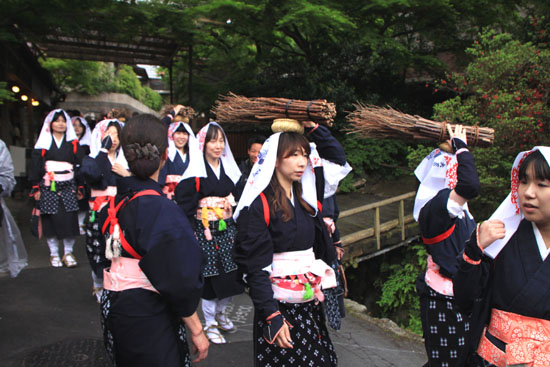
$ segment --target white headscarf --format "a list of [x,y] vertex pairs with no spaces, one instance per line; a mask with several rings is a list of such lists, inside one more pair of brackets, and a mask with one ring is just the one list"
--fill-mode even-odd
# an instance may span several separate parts
[[175,146],[173,135],[182,124],[189,135],[187,144],[188,148],[188,154],[189,164],[186,170],[182,176],[182,180],[192,177],[207,177],[205,165],[202,152],[199,146],[199,142],[188,123],[180,122],[171,123],[168,129],[168,156],[171,161],[174,161],[176,154],[181,153]]
[[520,210],[518,193],[519,181],[519,170],[523,161],[528,155],[537,150],[541,152],[549,165],[550,165],[550,147],[544,146],[535,146],[532,150],[520,152],[516,157],[511,172],[511,192],[492,215],[489,219],[500,219],[505,225],[506,233],[504,238],[496,240],[483,251],[490,257],[495,258],[516,231],[521,221],[524,217]]
[[[246,207],[249,207],[252,203],[266,188],[270,182],[275,170],[280,132],[270,136],[263,144],[256,162],[252,168],[240,200],[232,217],[237,220],[241,210]],[[317,195],[315,181],[314,167],[321,166],[322,164],[315,145],[310,143],[311,151],[310,158],[304,173],[301,179],[302,189],[302,197],[317,213]]]
[[[414,172],[420,183],[415,200],[413,214],[414,219],[418,221],[420,211],[427,202],[437,195],[439,191],[446,188],[453,190],[457,183],[457,173],[458,163],[455,155],[443,151],[439,149],[435,149],[421,162]],[[467,210],[467,204],[465,204],[464,209]]]
[[82,136],[79,140],[79,144],[82,146],[85,145],[90,146],[92,141],[91,130],[88,123],[85,118],[84,118],[80,116],[75,116],[70,119],[73,124],[75,120],[79,120],[82,125],[83,125],[84,129]]
[[51,111],[50,111],[44,120],[42,128],[39,136],[35,144],[34,149],[42,149],[49,150],[51,146],[53,139],[51,128],[52,119],[57,112],[62,112],[65,117],[67,127],[65,133],[65,138],[67,142],[77,139],[77,137],[72,124],[70,116],[62,109],[56,109]]
[[327,198],[333,196],[336,192],[338,188],[339,182],[346,177],[348,173],[352,171],[352,168],[347,161],[343,166],[322,158],[322,163],[324,170],[325,185],[324,190],[324,197]]
[[[225,173],[233,182],[235,185],[239,180],[241,174],[240,170],[234,158],[232,153],[228,142],[227,137],[222,127],[216,122],[211,122],[206,125],[198,132],[197,137],[199,141],[199,148],[204,154],[204,149],[205,141],[208,129],[212,125],[218,127],[224,135],[225,142],[224,149],[221,155],[221,160]],[[190,171],[190,175],[193,172],[187,168],[186,173]],[[193,174],[190,176],[198,176],[197,174]]]
[[[90,147],[90,152],[89,156],[93,158],[97,157],[100,151],[101,147],[101,143],[104,137],[105,137],[105,133],[110,123],[114,122],[118,123],[122,130],[124,123],[116,119],[107,119],[101,121],[97,124],[92,132],[91,142]],[[122,147],[119,147],[115,161],[115,163],[120,163],[124,169],[130,169],[124,155]],[[119,140],[120,142],[120,135]]]

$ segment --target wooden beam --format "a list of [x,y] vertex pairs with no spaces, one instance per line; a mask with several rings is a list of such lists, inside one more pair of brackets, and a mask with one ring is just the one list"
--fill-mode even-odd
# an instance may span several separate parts
[[350,216],[358,213],[378,207],[386,205],[403,200],[414,197],[417,193],[413,191],[413,192],[406,193],[398,196],[386,199],[373,203],[350,209],[343,211],[339,214],[339,218]]
[[[344,247],[345,247],[351,244],[370,237],[373,237],[375,233],[375,228],[369,228],[364,230],[358,231],[341,237],[342,242]],[[399,219],[395,219],[386,222],[380,225],[380,232],[386,232],[395,228],[399,226]],[[406,224],[410,223],[414,221],[413,214],[404,217],[404,223]]]

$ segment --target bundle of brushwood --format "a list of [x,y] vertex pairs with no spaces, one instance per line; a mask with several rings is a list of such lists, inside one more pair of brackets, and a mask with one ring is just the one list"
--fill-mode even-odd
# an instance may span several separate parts
[[334,103],[330,103],[323,99],[307,101],[293,99],[260,97],[247,98],[230,92],[228,95],[219,97],[211,111],[215,115],[218,122],[225,123],[250,123],[267,122],[271,123],[275,119],[284,118],[302,121],[306,121],[310,120],[324,125],[331,126],[336,115],[336,108]]
[[194,117],[195,111],[192,107],[188,106],[184,106],[179,112],[178,115],[189,118],[190,119]]
[[[345,130],[349,133],[358,133],[367,138],[398,139],[409,140],[413,139],[424,140],[434,140],[440,142],[444,141],[449,138],[447,126],[455,127],[452,123],[432,121],[418,116],[409,115],[395,110],[388,106],[386,108],[358,103],[353,105],[357,108],[346,117],[351,126]],[[488,146],[492,144],[494,139],[494,129],[485,127],[473,126],[465,126],[468,144],[472,146]]]

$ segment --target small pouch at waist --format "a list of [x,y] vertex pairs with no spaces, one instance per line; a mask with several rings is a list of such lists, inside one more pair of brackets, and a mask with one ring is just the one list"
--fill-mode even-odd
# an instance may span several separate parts
[[118,292],[130,289],[142,288],[148,290],[159,293],[153,286],[139,266],[139,260],[125,257],[114,257],[112,260],[111,267],[104,270],[104,288],[109,290]]

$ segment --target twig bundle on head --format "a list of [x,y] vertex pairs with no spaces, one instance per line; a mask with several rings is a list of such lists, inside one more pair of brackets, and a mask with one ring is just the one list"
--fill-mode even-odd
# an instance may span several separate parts
[[308,101],[280,98],[258,97],[249,98],[231,93],[224,96],[221,95],[210,112],[216,115],[216,120],[221,123],[250,123],[267,122],[271,123],[275,119],[281,118],[294,119],[300,121],[312,121],[326,125],[331,127],[336,113],[336,108],[334,103],[330,103],[323,99]]
[[[367,138],[372,138],[414,140],[414,139],[425,140],[434,140],[440,142],[449,138],[447,127],[449,124],[452,128],[455,125],[444,122],[439,122],[426,119],[419,116],[409,115],[395,110],[388,106],[386,108],[358,103],[353,105],[357,108],[346,117],[351,126],[345,130],[349,133],[358,133]],[[485,127],[473,126],[464,126],[466,132],[469,146],[487,146],[492,144],[494,139],[494,129]]]
[[186,106],[185,106],[179,111],[178,115],[189,118],[190,119],[194,117],[195,111],[192,107]]

